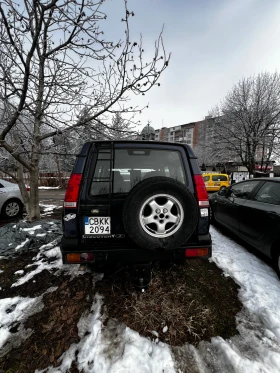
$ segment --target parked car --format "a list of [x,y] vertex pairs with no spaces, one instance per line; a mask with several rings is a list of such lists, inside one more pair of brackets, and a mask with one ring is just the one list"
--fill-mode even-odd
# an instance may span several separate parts
[[215,221],[230,230],[257,249],[273,260],[277,272],[280,277],[280,178],[258,178],[248,180],[234,184],[225,190],[222,190],[217,193],[211,195],[209,198],[211,210],[211,221]]
[[212,245],[209,229],[209,205],[208,196],[196,158],[189,145],[149,141],[102,141],[100,142],[87,142],[83,147],[78,157],[66,190],[63,213],[63,236],[61,242],[62,259],[65,264],[86,262],[106,266],[118,261],[131,268],[131,281],[138,287],[147,287],[151,277],[151,262],[195,257],[210,258]]
[[0,179],[0,206],[1,216],[5,218],[12,218],[16,217],[21,214],[24,204],[22,196],[20,192],[20,190],[17,184],[12,183],[5,180]]
[[230,185],[229,178],[227,174],[213,173],[203,173],[203,177],[206,187],[207,192],[215,192],[220,190],[225,189]]

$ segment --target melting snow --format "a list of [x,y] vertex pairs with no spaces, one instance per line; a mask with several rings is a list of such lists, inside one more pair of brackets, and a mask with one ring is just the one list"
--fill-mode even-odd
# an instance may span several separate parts
[[30,234],[34,234],[34,231],[37,229],[41,229],[42,227],[41,225],[38,225],[34,226],[30,228],[23,228],[22,231],[26,231],[32,233]]
[[54,189],[61,189],[59,186],[55,187],[49,187],[41,186],[37,188],[43,190]]
[[[9,298],[1,299],[0,304],[0,349],[6,343],[11,334],[9,330],[13,325],[13,324],[21,322],[24,320],[34,312],[34,305],[38,303],[38,298],[29,298],[15,297],[13,298]],[[37,312],[39,308],[35,311]],[[33,312],[30,311],[33,309]]]
[[162,343],[157,344],[141,336],[136,332],[111,319],[105,329],[102,323],[102,317],[101,313],[102,297],[97,294],[90,314],[81,318],[78,327],[81,340],[78,344],[74,344],[61,356],[61,365],[57,368],[49,367],[45,372],[52,373],[67,372],[70,368],[73,360],[75,361],[79,370],[87,373],[100,372],[108,372],[125,373],[138,372],[145,373],[158,372],[175,373],[174,365],[169,346]]
[[44,208],[44,212],[49,212],[58,207],[55,205],[47,205],[49,206]]
[[[57,244],[57,239],[55,239],[55,240],[48,244],[40,247],[40,250],[36,257],[35,262],[28,266],[37,266],[34,270],[28,273],[24,276],[20,278],[17,282],[12,284],[12,287],[18,286],[23,284],[27,282],[35,276],[35,275],[39,273],[45,269],[47,270],[51,270],[57,268],[61,266],[61,257],[60,250],[58,246],[54,247],[53,248],[54,244]],[[52,258],[50,257],[55,257],[54,261],[50,263],[48,263],[47,258]]]
[[24,274],[24,270],[19,270],[13,273],[16,275],[19,275]]
[[15,247],[15,251],[16,251],[23,247],[29,240],[29,238],[25,238],[27,239],[19,245]]

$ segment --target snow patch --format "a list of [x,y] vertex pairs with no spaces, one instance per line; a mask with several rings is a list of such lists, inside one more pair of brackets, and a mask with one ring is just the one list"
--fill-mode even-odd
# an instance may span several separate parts
[[[39,205],[44,207],[44,212],[50,212],[54,210],[54,209],[58,207],[55,205]],[[45,207],[46,206],[48,207]]]
[[59,186],[55,187],[51,187],[41,186],[37,188],[42,190],[55,189],[53,190],[57,189],[61,189]]
[[19,275],[24,274],[24,270],[19,270],[13,273],[16,275]]
[[34,226],[30,228],[23,228],[22,231],[31,232],[32,232],[33,235],[34,233],[34,231],[38,229],[41,229],[42,227],[41,225],[38,225]]
[[[61,255],[60,249],[58,246],[54,247],[57,243],[57,239],[48,244],[40,247],[39,252],[35,258],[35,262],[25,267],[36,266],[34,270],[28,273],[24,276],[20,278],[17,282],[12,284],[12,288],[13,287],[19,286],[27,282],[31,279],[37,274],[44,270],[49,270],[49,271],[62,266]],[[50,263],[46,260],[53,257],[56,259]]]
[[20,244],[15,247],[15,251],[19,250],[20,248],[24,247],[25,244],[29,242],[29,238],[26,238],[26,240]]
[[9,330],[11,326],[15,323],[21,322],[28,317],[31,313],[31,308],[34,312],[34,305],[38,302],[38,298],[33,298],[35,299],[29,298],[15,297],[13,298],[6,298],[0,300],[0,348],[2,348],[9,338],[11,334]]
[[66,373],[70,368],[74,360],[76,362],[78,370],[87,373],[113,372],[118,373],[129,373],[133,372],[150,373],[156,373],[160,372],[171,373],[175,373],[174,364],[169,347],[165,344],[161,343],[157,344],[141,336],[124,325],[115,320],[110,319],[105,328],[102,322],[101,308],[102,304],[102,297],[96,293],[94,304],[89,315],[84,315],[80,320],[78,324],[79,334],[81,340],[78,344],[74,344],[60,357],[61,365],[56,368],[52,366],[40,372],[57,373]]

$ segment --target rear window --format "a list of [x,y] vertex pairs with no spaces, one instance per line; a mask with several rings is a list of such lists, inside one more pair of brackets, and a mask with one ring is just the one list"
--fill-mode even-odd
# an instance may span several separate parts
[[92,180],[90,194],[93,196],[108,194],[110,189],[110,172],[112,164],[112,178],[113,182],[112,189],[113,193],[128,193],[137,183],[150,177],[161,176],[169,177],[177,180],[186,185],[186,178],[180,152],[176,151],[147,149],[115,149],[113,159],[111,159],[110,149],[97,152],[97,160]]
[[203,176],[203,178],[205,182],[209,181],[210,177],[208,176]]

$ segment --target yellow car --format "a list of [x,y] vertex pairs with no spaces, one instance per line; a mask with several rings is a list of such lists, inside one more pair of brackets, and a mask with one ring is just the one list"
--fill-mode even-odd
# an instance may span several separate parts
[[227,174],[213,173],[204,173],[203,176],[207,192],[212,192],[219,191],[219,190],[227,188],[230,184],[228,175]]

